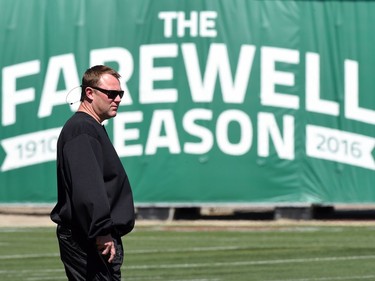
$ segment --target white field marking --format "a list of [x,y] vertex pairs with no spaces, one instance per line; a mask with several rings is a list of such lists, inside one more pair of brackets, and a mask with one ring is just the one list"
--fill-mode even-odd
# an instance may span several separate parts
[[[252,261],[227,262],[207,263],[195,263],[175,264],[153,265],[140,265],[126,266],[127,270],[152,269],[156,269],[185,268],[218,267],[238,266],[251,265],[264,265],[275,264],[298,263],[325,262],[334,261],[360,260],[371,259],[375,259],[375,255],[370,255],[366,256],[359,256],[337,257],[323,257],[299,259],[266,260]],[[18,273],[31,273],[36,271],[34,270],[1,270],[0,274]],[[52,270],[48,269],[46,270],[38,270],[38,272],[61,272],[64,270],[60,269]],[[286,281],[296,281],[315,280],[313,279],[303,279],[299,280],[283,280]]]
[[48,280],[66,280],[67,277],[64,275],[65,276],[56,277],[54,274],[54,276],[38,277],[32,277],[26,278],[23,280],[31,281]]
[[31,269],[29,270],[0,270],[0,274],[8,274],[19,275],[28,274],[32,274],[36,272],[39,274],[40,273],[50,273],[65,272],[64,269]]
[[220,281],[220,279],[169,279],[171,280],[167,280],[170,281]]
[[357,280],[370,279],[374,280],[375,279],[375,275],[365,275],[363,276],[357,276],[333,277],[327,277],[313,278],[295,279],[288,279],[270,280],[266,280],[269,281],[324,281],[329,280],[327,281],[342,280]]
[[297,259],[270,260],[249,261],[227,262],[205,263],[197,263],[175,264],[151,265],[127,266],[127,269],[157,269],[164,268],[162,269],[179,268],[190,268],[223,267],[234,266],[257,265],[279,264],[294,263],[321,262],[336,261],[354,260],[375,259],[375,255],[370,255],[368,256],[359,256],[337,257],[329,257]]
[[[165,277],[157,276],[151,276],[149,277],[126,277],[126,281],[133,280],[143,280],[141,281],[148,280],[163,280],[165,281]],[[173,279],[169,280],[168,278],[168,281],[219,281],[222,279],[214,278],[209,279],[205,278],[207,279]],[[120,280],[125,281],[125,279],[123,278]]]
[[[44,270],[11,270],[5,272],[7,273],[12,273],[18,276],[23,274],[38,273],[38,274],[43,273],[55,273],[59,272],[63,273],[66,272],[62,269],[46,269]],[[216,278],[212,279],[178,279],[168,280],[171,281],[220,281],[221,279]],[[47,276],[43,277],[37,276],[39,277],[27,277],[23,280],[32,281],[47,280],[51,280],[52,276]],[[65,273],[63,276],[59,276],[53,275],[53,280],[66,280],[66,278]],[[143,277],[139,277],[131,278],[127,277],[126,280],[145,280],[145,278]],[[159,280],[165,280],[165,278],[154,276],[146,279]],[[6,271],[0,271],[0,273],[2,273]],[[120,279],[125,281],[125,279],[124,278]]]
[[[176,240],[178,241],[183,239],[184,241],[193,240],[191,241],[196,241],[197,238],[189,236],[180,236],[176,237],[168,237],[168,240]],[[165,241],[165,238],[161,237],[142,237],[142,240],[147,241]],[[138,241],[140,239],[137,237],[124,237],[125,241],[129,241],[134,240]],[[172,232],[170,231],[165,231],[168,232]]]
[[[30,232],[30,227],[26,227],[28,226],[24,227],[0,227],[0,233],[10,233],[14,232],[17,233]],[[49,227],[40,227],[42,228],[33,229],[33,233],[41,233],[52,232],[53,234],[53,231],[50,231]]]
[[[141,281],[148,280],[163,280],[165,281],[165,277],[157,276],[153,276],[151,277],[126,277],[126,281],[131,280],[143,280]],[[221,279],[216,278],[212,278],[210,279],[175,279],[167,280],[170,281],[220,281]],[[125,281],[125,278],[120,279],[123,281]]]
[[[17,259],[39,258],[56,257],[60,257],[59,253],[53,253],[49,254],[36,254],[14,255],[0,255],[0,260]],[[213,251],[235,250],[241,250],[248,249],[248,247],[247,247],[226,246],[228,247],[199,247],[189,248],[188,251],[192,252]],[[182,250],[186,251],[186,249],[173,249],[159,250],[155,250],[149,249],[151,250],[133,250],[125,251],[126,254],[145,254],[166,252],[170,253],[181,252]]]
[[[143,281],[148,280],[161,280],[165,281],[165,277],[158,276],[154,276],[146,277],[142,276],[140,277],[126,277],[126,281],[133,280],[133,281],[135,280],[139,280]],[[123,278],[120,280],[125,281],[125,279]],[[127,269],[126,267],[125,270]]]
[[2,255],[0,256],[0,260],[17,259],[22,259],[39,258],[57,257],[61,256],[60,255],[59,253],[52,253],[50,254],[33,254],[15,255]]
[[25,232],[30,231],[25,229],[19,228],[0,228],[0,233],[6,233],[21,232]]
[[212,251],[216,251],[235,250],[240,250],[251,249],[248,247],[228,246],[225,246],[221,247],[195,247],[187,249],[186,248],[176,249],[170,249],[154,250],[150,249],[146,250],[132,250],[126,251],[126,254],[146,254],[153,253],[161,253],[169,252],[167,253],[181,252],[182,250],[188,252],[193,252]]

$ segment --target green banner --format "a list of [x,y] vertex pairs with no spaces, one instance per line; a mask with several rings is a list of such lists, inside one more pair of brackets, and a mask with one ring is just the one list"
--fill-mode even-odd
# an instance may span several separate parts
[[375,203],[375,163],[374,158],[375,136],[375,80],[373,76],[375,65],[375,1],[335,1],[163,0],[156,1],[44,0],[15,1],[0,0],[1,131],[0,136],[0,203],[53,203],[56,199],[55,154],[57,137],[64,123],[78,107],[80,78],[84,71],[92,65],[107,64],[117,69],[122,76],[121,82],[125,93],[117,117],[107,122],[106,128],[129,175],[136,203],[140,205],[167,204],[269,204],[292,203]]

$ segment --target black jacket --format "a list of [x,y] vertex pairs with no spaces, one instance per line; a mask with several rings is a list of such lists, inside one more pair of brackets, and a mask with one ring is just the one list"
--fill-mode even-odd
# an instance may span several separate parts
[[99,235],[104,235],[115,232],[122,236],[133,230],[135,220],[133,198],[131,189],[127,175],[117,154],[103,126],[98,123],[94,118],[83,112],[76,112],[66,123],[62,130],[57,143],[57,177],[58,201],[51,213],[51,218],[55,223],[72,228],[88,239],[92,239]]

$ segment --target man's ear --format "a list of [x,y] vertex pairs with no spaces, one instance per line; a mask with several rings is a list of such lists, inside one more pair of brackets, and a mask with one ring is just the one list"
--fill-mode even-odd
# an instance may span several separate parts
[[93,99],[93,89],[90,87],[86,87],[85,90],[86,98],[90,101],[94,100]]

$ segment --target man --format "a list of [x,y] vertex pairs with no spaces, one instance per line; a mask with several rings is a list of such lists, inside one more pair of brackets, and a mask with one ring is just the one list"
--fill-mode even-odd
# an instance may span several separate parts
[[81,102],[77,112],[66,122],[60,134],[57,145],[57,180],[58,198],[57,203],[51,213],[51,218],[57,225],[57,235],[59,243],[61,259],[64,265],[68,280],[121,280],[120,268],[123,262],[123,251],[121,237],[131,231],[134,226],[134,209],[132,193],[127,175],[113,146],[104,128],[101,123],[107,119],[115,117],[124,92],[121,88],[119,80],[120,76],[117,72],[106,66],[98,65],[87,70],[84,74],[82,80]]

